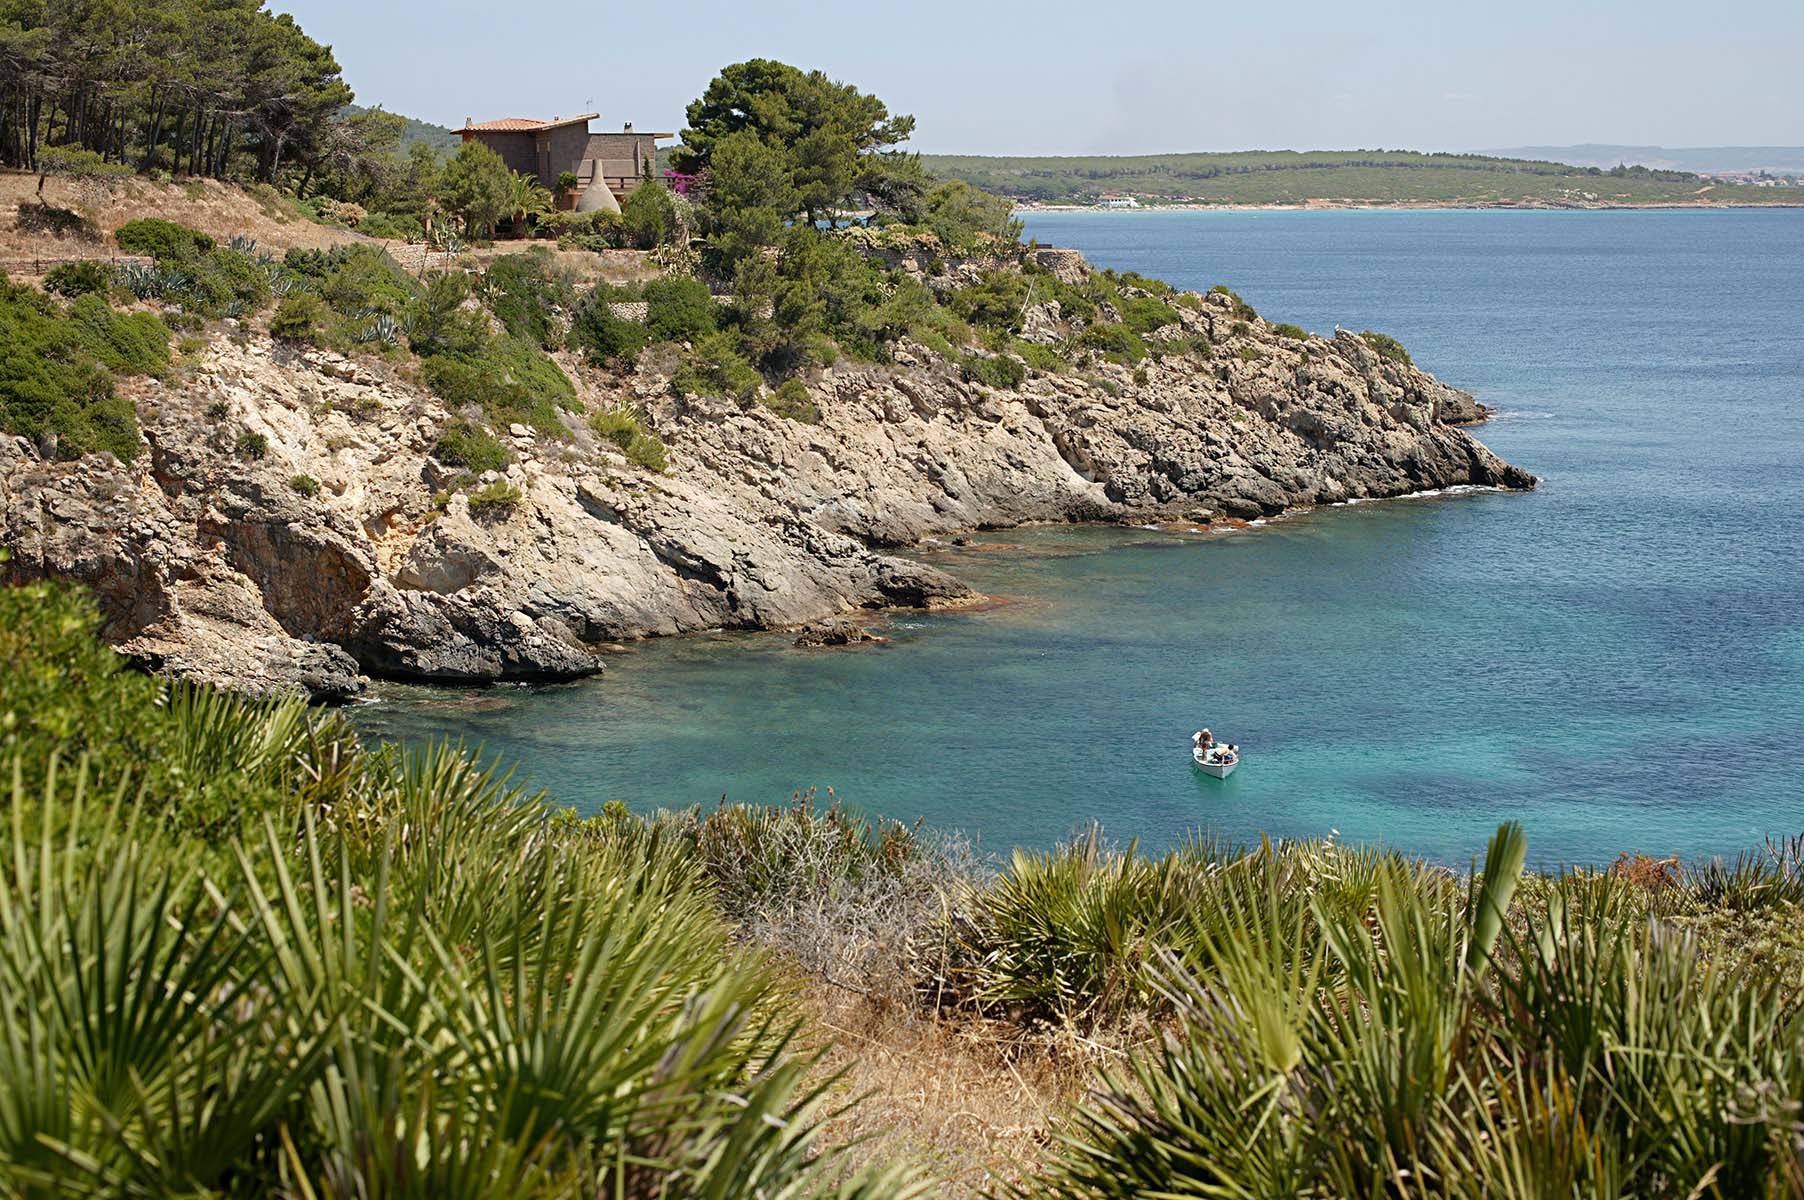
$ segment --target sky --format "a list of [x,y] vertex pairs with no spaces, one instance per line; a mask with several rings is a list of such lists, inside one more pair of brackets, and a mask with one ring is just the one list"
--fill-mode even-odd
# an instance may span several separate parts
[[1041,0],[1033,4],[954,0],[826,5],[788,2],[539,0],[519,6],[458,0],[270,0],[315,38],[331,44],[360,102],[446,125],[505,116],[552,117],[599,110],[597,129],[631,120],[639,130],[680,131],[685,107],[722,65],[752,57],[773,57],[856,84],[919,120],[912,149],[934,153],[1091,154],[1281,148],[1390,148],[1462,150],[1592,142],[1669,146],[1804,145],[1804,3],[1788,0],[1558,2],[1527,0],[1481,5],[1465,0],[1294,0],[1281,4],[1218,3],[1213,0]]

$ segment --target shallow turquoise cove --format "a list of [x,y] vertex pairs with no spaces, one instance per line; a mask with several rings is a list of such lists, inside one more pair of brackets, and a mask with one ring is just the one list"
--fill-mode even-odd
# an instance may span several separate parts
[[[974,833],[988,849],[1048,844],[1095,818],[1117,837],[1159,846],[1198,826],[1238,838],[1331,831],[1463,863],[1502,818],[1525,822],[1536,861],[1603,861],[1626,849],[1705,855],[1804,830],[1804,537],[1798,530],[1804,499],[1804,213],[1764,211],[1049,214],[1030,219],[1028,234],[1191,287],[1227,282],[1272,319],[1392,333],[1427,367],[1502,411],[1479,435],[1504,457],[1546,477],[1535,494],[1467,493],[1329,508],[1226,534],[1063,528],[980,535],[986,546],[928,551],[928,557],[1007,602],[982,612],[886,618],[887,646],[804,652],[777,634],[650,643],[613,658],[604,680],[461,694],[393,687],[357,718],[375,736],[460,736],[521,763],[525,777],[586,810],[618,796],[639,807],[732,800],[777,801],[814,784],[868,809]],[[1188,764],[1188,735],[1202,723],[1243,746],[1244,764],[1227,782],[1205,778]]]

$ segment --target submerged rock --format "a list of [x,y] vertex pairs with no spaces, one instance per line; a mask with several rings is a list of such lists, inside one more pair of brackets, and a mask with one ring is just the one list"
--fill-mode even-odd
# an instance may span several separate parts
[[834,647],[858,644],[888,642],[887,638],[874,634],[862,626],[849,621],[832,621],[808,625],[800,630],[795,640],[795,646],[805,648]]

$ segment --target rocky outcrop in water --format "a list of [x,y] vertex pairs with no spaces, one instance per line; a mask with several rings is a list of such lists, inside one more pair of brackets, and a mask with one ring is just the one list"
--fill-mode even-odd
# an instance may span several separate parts
[[[624,639],[713,629],[803,626],[869,607],[958,605],[976,597],[945,573],[884,551],[957,530],[1050,521],[1263,516],[1299,506],[1468,484],[1524,489],[1534,483],[1456,426],[1483,415],[1471,397],[1406,364],[1385,359],[1353,333],[1295,340],[1211,295],[1154,336],[1210,341],[1213,358],[1172,355],[1138,369],[1100,363],[1080,375],[1030,374],[1016,391],[970,382],[958,364],[906,342],[891,365],[841,364],[810,383],[821,423],[800,424],[759,406],[675,397],[650,357],[631,376],[583,379],[588,404],[636,402],[671,449],[667,474],[638,469],[574,420],[567,441],[515,429],[501,499],[477,506],[433,449],[448,412],[393,365],[283,347],[256,333],[218,337],[197,364],[136,396],[148,452],[128,467],[106,456],[55,462],[21,439],[0,437],[0,535],[14,575],[72,577],[95,588],[107,616],[106,636],[159,669],[257,692],[302,688],[324,697],[353,695],[370,675],[457,682],[570,677],[599,669],[598,647]],[[1028,313],[1027,336],[1065,336],[1058,312]]]

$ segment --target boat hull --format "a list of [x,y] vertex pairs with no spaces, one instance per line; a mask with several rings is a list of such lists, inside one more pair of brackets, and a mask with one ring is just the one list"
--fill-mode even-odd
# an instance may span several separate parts
[[1233,759],[1226,762],[1213,762],[1207,761],[1201,756],[1193,753],[1193,760],[1197,768],[1210,776],[1220,779],[1225,779],[1238,767],[1238,758]]

